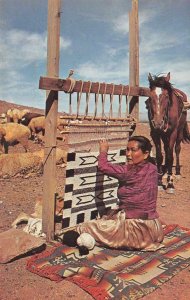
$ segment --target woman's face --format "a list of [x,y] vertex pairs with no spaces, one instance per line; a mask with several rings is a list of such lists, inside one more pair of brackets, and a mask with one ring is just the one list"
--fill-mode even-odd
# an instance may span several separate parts
[[149,152],[143,153],[141,149],[140,150],[139,145],[137,141],[129,141],[127,147],[126,151],[126,155],[128,163],[129,164],[137,164],[143,161],[149,156]]

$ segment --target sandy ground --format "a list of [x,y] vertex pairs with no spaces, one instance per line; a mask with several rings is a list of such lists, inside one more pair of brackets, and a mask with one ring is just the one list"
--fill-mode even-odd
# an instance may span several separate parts
[[[81,300],[79,299],[88,300],[93,299],[92,297],[77,286],[64,280],[60,283],[56,283],[44,278],[38,276],[26,270],[26,262],[28,258],[26,257],[4,265],[0,265],[1,280],[0,283],[0,300],[24,300],[28,299],[35,300],[48,299],[63,300],[72,299]],[[11,228],[11,224],[22,211],[29,213],[33,212],[35,202],[38,197],[42,196],[43,190],[43,180],[42,175],[33,175],[28,178],[19,177],[6,179],[0,179],[0,233]],[[173,195],[163,192],[159,192],[158,203],[158,211],[162,220],[169,224],[178,224],[190,228],[190,161],[189,157],[190,145],[184,144],[181,151],[181,167],[182,178],[179,180],[175,180],[175,194]],[[185,300],[190,299],[190,267],[188,267],[158,289],[142,299],[149,300]],[[57,166],[57,192],[61,195],[63,192],[63,169]],[[138,124],[136,133],[145,135],[149,138],[149,128],[148,124]],[[31,142],[30,145],[30,151],[36,150],[42,147]],[[11,149],[12,152],[20,151],[19,145]],[[1,105],[0,113],[6,111]]]

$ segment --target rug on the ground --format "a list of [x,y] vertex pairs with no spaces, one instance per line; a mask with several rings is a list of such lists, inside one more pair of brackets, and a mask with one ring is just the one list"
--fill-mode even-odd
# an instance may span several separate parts
[[63,279],[65,279],[74,283],[87,292],[95,299],[101,300],[110,299],[128,299],[133,300],[138,299],[150,293],[169,280],[179,272],[190,265],[190,230],[176,225],[171,225],[166,228],[164,241],[165,247],[155,252],[132,251],[122,250],[115,250],[106,248],[96,247],[86,256],[80,256],[78,249],[59,244],[52,248],[30,258],[27,263],[27,269],[43,277],[46,277],[57,282]]

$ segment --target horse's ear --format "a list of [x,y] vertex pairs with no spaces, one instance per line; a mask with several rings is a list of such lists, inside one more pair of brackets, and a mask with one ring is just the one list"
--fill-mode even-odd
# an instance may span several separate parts
[[166,77],[166,81],[168,81],[169,83],[170,79],[170,73],[169,71]]
[[149,73],[148,76],[148,80],[149,82],[153,81],[153,79],[151,73]]

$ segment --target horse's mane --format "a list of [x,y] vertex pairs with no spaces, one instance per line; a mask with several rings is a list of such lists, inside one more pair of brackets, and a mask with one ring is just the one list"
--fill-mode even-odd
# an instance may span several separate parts
[[173,87],[173,85],[168,81],[167,81],[165,76],[163,76],[151,75],[150,77],[149,75],[148,81],[149,79],[149,83],[150,89],[154,87],[159,87],[165,89],[166,89],[170,92],[172,91]]

